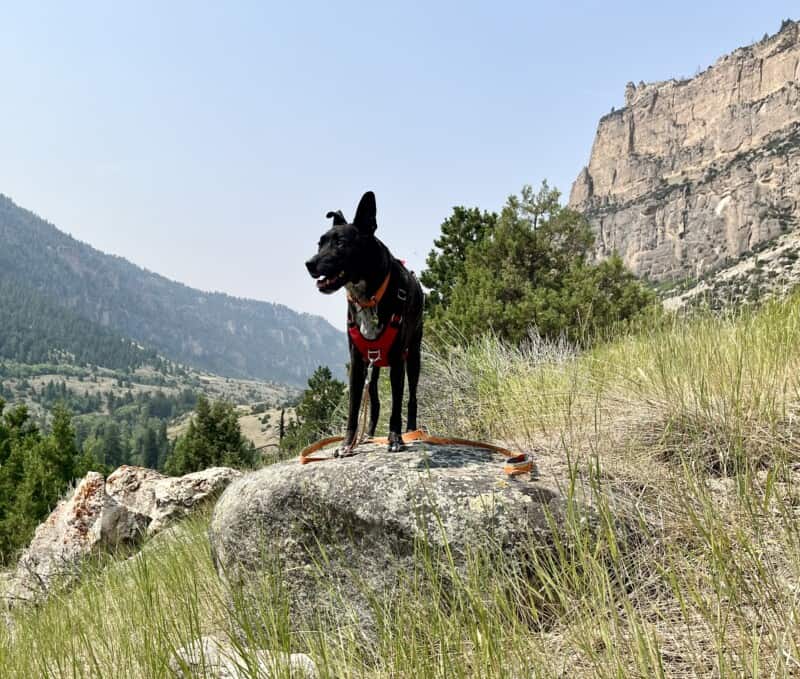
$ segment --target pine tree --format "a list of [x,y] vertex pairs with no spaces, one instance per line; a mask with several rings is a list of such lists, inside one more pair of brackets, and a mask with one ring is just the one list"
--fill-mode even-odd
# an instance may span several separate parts
[[463,277],[466,257],[470,248],[483,241],[486,236],[492,233],[497,223],[497,214],[486,212],[482,212],[477,208],[468,208],[458,206],[453,208],[453,214],[441,224],[441,236],[434,241],[434,249],[428,254],[426,262],[427,268],[420,276],[420,281],[428,290],[426,309],[433,312],[439,307],[447,307],[451,300],[452,289],[456,281]]
[[594,238],[587,221],[580,214],[559,205],[559,193],[544,182],[538,192],[526,185],[519,196],[511,196],[503,209],[495,227],[483,240],[468,249],[461,277],[453,281],[450,303],[432,318],[432,336],[436,336],[438,327],[450,326],[467,338],[491,331],[512,342],[522,341],[533,326],[541,335],[551,338],[565,337],[579,343],[588,341],[614,324],[631,317],[652,302],[652,296],[621,264],[618,258],[596,265],[589,261]]
[[308,381],[308,386],[296,408],[296,419],[287,426],[280,445],[283,450],[295,450],[304,446],[329,432],[331,428],[335,427],[334,416],[345,394],[345,385],[341,381],[334,379],[329,368],[320,365]]
[[62,404],[55,408],[51,432],[44,437],[31,421],[23,405],[4,413],[0,405],[0,455],[2,459],[0,466],[0,562],[7,562],[30,538],[36,525],[51,511],[72,482],[93,467],[79,452],[70,413]]
[[252,444],[243,437],[235,408],[231,403],[218,401],[211,404],[207,398],[201,395],[198,399],[195,413],[185,434],[178,439],[173,450],[166,460],[165,469],[170,475],[180,475],[218,465],[238,467],[251,467],[255,462],[255,450]]

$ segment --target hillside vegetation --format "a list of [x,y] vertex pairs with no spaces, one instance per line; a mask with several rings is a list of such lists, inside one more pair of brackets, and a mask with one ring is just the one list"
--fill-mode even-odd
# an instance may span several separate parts
[[[5,354],[7,340],[0,344],[1,357],[23,361],[42,360],[42,354],[62,352],[107,367],[122,367],[116,354],[107,359],[103,352],[86,352],[97,342],[123,336],[174,361],[226,376],[261,379],[301,384],[320,363],[338,370],[344,365],[346,353],[342,334],[322,318],[296,312],[284,306],[196,290],[140,268],[119,257],[106,255],[64,233],[0,194],[0,283],[14,292],[11,306],[0,304],[0,320],[21,318],[17,302],[34,297],[34,305],[26,311],[29,323],[15,323],[13,338],[19,337]],[[90,334],[86,349],[79,350],[80,340]],[[75,318],[86,321],[84,329],[75,328]],[[59,310],[54,319],[49,312],[54,307]],[[40,331],[47,328],[47,345]]]
[[[231,466],[249,466],[277,449],[282,409],[296,392],[289,387],[263,382],[236,380],[200,373],[160,360],[158,370],[148,367],[121,370],[62,364],[24,364],[0,361],[0,564],[12,564],[65,489],[89,470],[108,473],[122,465],[135,465],[179,474],[224,462]],[[221,422],[221,430],[203,425],[210,411],[212,424]]]
[[[451,345],[425,357],[422,421],[436,433],[486,437],[534,453],[542,475],[564,480],[565,493],[592,495],[601,521],[596,535],[587,530],[588,518],[577,501],[570,506],[567,536],[554,537],[554,548],[530,564],[533,585],[508,576],[502,561],[486,566],[487,555],[477,555],[467,577],[434,568],[422,544],[406,589],[374,604],[381,628],[375,645],[365,645],[345,626],[338,635],[293,634],[284,608],[264,608],[256,621],[236,609],[230,617],[210,559],[204,518],[195,519],[156,539],[140,556],[86,577],[78,589],[35,610],[13,612],[14,626],[0,630],[0,675],[12,677],[168,677],[167,661],[176,648],[205,633],[244,635],[246,647],[306,651],[316,660],[322,677],[552,677],[795,676],[800,669],[800,516],[800,443],[800,296],[726,317],[664,318],[579,354],[568,346],[535,340],[512,347],[491,337]],[[279,580],[263,584],[274,600]]]
[[146,364],[157,365],[161,362],[154,350],[146,350],[111,330],[80,316],[72,310],[60,307],[42,295],[15,282],[0,270],[0,357],[27,364],[54,363],[103,366],[112,369],[134,369]]

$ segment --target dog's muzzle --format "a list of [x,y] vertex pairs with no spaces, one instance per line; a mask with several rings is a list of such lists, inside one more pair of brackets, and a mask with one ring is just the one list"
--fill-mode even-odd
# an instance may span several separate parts
[[317,266],[316,258],[312,258],[306,262],[306,267],[310,275],[317,280],[316,285],[318,290],[324,293],[333,292],[341,287],[345,282],[346,275],[344,270],[334,275],[329,274],[325,275],[320,272]]

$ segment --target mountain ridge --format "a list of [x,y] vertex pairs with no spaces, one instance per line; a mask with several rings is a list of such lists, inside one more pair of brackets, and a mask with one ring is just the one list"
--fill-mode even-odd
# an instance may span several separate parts
[[0,276],[34,292],[88,320],[156,350],[169,359],[231,377],[245,377],[301,384],[320,363],[341,374],[346,358],[344,335],[324,319],[280,304],[237,297],[222,292],[198,290],[137,265],[121,256],[104,253],[60,230],[53,224],[17,204],[8,196],[0,193]]

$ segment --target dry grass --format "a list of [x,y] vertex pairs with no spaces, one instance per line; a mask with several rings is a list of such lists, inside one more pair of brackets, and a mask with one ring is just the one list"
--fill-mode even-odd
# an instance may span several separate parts
[[800,298],[796,297],[724,318],[672,319],[576,357],[565,347],[534,341],[522,348],[507,348],[492,338],[428,358],[427,402],[449,387],[450,409],[430,409],[425,418],[433,427],[497,439],[537,455],[543,474],[563,479],[569,460],[584,477],[596,472],[602,493],[613,499],[615,511],[644,520],[649,529],[637,555],[636,578],[629,591],[595,592],[576,603],[574,610],[540,638],[549,655],[570,659],[570,676],[766,676],[800,676],[800,577]]
[[535,453],[542,473],[560,481],[570,497],[592,497],[598,521],[590,531],[579,503],[572,503],[565,535],[554,535],[553,549],[533,554],[529,582],[512,576],[513,565],[477,555],[467,573],[440,575],[438,566],[423,549],[406,586],[374,604],[381,628],[375,645],[362,645],[346,626],[331,634],[294,633],[279,597],[267,591],[258,621],[228,610],[210,562],[202,519],[194,520],[137,559],[89,576],[76,591],[37,610],[17,614],[14,634],[0,631],[0,674],[4,677],[167,677],[166,662],[174,648],[203,633],[231,634],[243,629],[254,646],[311,653],[324,677],[800,677],[800,504],[798,426],[800,403],[800,298],[728,318],[674,319],[579,355],[566,347],[534,341],[524,348],[511,348],[491,339],[426,357],[422,420],[436,433],[491,438]]

